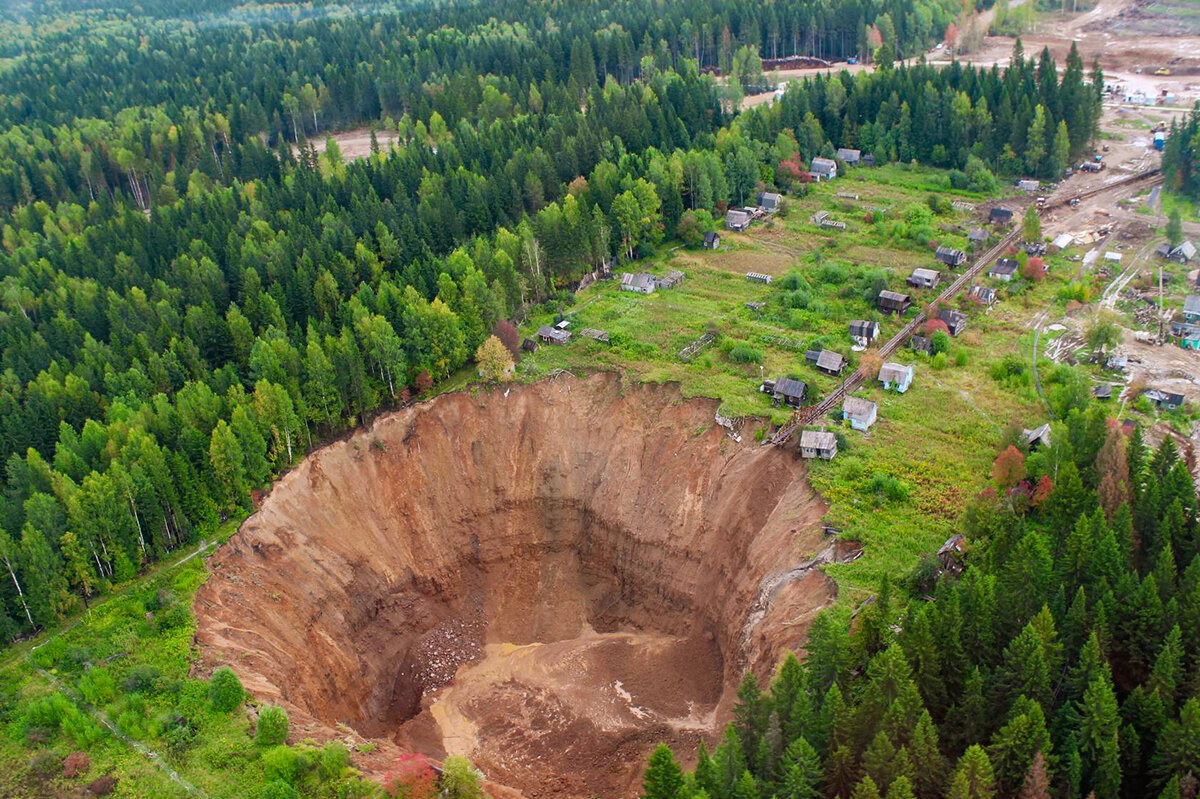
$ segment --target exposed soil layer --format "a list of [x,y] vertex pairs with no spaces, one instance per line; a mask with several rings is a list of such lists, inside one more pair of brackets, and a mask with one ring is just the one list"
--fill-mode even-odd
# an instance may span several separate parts
[[816,569],[824,504],[805,480],[805,466],[789,451],[732,441],[713,423],[714,401],[682,399],[676,386],[625,385],[613,374],[555,380],[502,392],[448,395],[383,418],[368,429],[313,454],[277,484],[260,509],[212,560],[213,575],[197,594],[198,639],[207,665],[228,662],[258,698],[288,705],[302,734],[330,734],[340,724],[395,748],[468,755],[490,779],[531,796],[634,796],[646,754],[661,741],[689,747],[720,732],[739,680],[748,668],[765,677],[786,649],[799,646],[815,613],[833,599],[835,585]]

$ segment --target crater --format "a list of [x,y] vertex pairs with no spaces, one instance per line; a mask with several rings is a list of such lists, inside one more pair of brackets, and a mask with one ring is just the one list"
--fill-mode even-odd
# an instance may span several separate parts
[[263,503],[211,560],[212,575],[196,594],[197,641],[206,664],[229,663],[260,701],[282,702],[301,737],[345,737],[349,730],[380,743],[365,770],[386,770],[387,759],[403,751],[467,755],[493,784],[530,797],[637,796],[646,755],[661,741],[686,751],[719,735],[746,670],[766,678],[786,650],[800,645],[816,612],[832,600],[836,587],[816,567],[825,505],[807,483],[804,463],[792,452],[734,439],[713,423],[717,402],[683,398],[675,385],[626,384],[612,374],[565,377],[518,388],[447,395],[381,418],[370,427],[314,453],[279,481]]

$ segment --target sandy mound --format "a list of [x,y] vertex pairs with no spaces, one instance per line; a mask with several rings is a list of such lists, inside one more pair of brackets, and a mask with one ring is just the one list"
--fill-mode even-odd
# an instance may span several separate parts
[[370,429],[315,453],[278,483],[263,506],[212,560],[213,577],[197,593],[198,639],[207,663],[227,662],[260,699],[285,702],[303,734],[334,735],[338,723],[406,749],[470,755],[490,779],[534,796],[634,796],[646,754],[660,741],[687,746],[718,732],[746,668],[766,676],[784,652],[802,641],[812,616],[833,597],[832,581],[803,565],[820,544],[819,522],[826,508],[805,480],[805,467],[791,452],[732,441],[713,423],[714,401],[681,399],[677,387],[625,386],[613,375],[564,379],[501,392],[449,395],[381,419]]

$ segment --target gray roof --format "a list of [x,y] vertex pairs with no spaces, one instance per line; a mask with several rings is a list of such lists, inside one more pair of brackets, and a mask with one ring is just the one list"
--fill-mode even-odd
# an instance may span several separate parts
[[1014,259],[1001,259],[989,269],[989,275],[1014,275],[1017,271],[1019,267],[1019,262]]
[[915,268],[910,276],[911,278],[924,281],[933,280],[940,278],[940,273],[936,270],[921,268]]
[[861,158],[861,151],[857,149],[845,148],[838,148],[837,153],[837,157],[849,163],[855,163]]
[[747,224],[750,220],[750,215],[745,211],[734,209],[727,211],[726,218],[727,223],[736,224]]
[[960,250],[951,247],[939,246],[936,251],[936,255],[939,257],[947,257],[954,258],[965,257],[965,253]]
[[548,338],[557,341],[566,341],[570,339],[571,333],[565,330],[558,329],[548,325],[540,325],[538,332],[538,336]]
[[967,315],[961,311],[953,309],[944,309],[939,312],[937,318],[942,321],[946,322],[948,326],[954,326],[962,323],[967,320]]
[[984,303],[989,305],[995,301],[996,297],[996,291],[991,288],[979,285],[974,285],[970,291],[970,295],[978,298]]
[[1093,393],[1096,398],[1103,399],[1111,398],[1113,393],[1113,385],[1110,383],[1104,383],[1094,386]]
[[806,391],[806,384],[801,381],[786,377],[776,379],[774,387],[774,393],[785,396],[792,397],[803,398]]
[[1183,308],[1184,312],[1190,314],[1200,314],[1200,295],[1193,294],[1188,296],[1185,300]]
[[609,334],[605,331],[592,328],[585,328],[579,331],[579,335],[604,342],[609,342]]
[[812,158],[810,171],[822,173],[836,172],[836,162],[830,159],[820,157]]
[[627,273],[622,276],[621,283],[622,286],[629,286],[640,289],[652,289],[656,286],[656,281],[653,275],[646,273]]
[[893,362],[885,362],[880,368],[878,379],[885,382],[898,382],[912,372],[913,367]]
[[758,205],[766,207],[773,207],[778,205],[783,199],[781,193],[763,192],[758,195]]
[[1172,255],[1179,255],[1189,259],[1194,258],[1197,253],[1197,248],[1189,241],[1185,241],[1172,251]]
[[845,363],[845,358],[840,354],[831,350],[822,350],[818,356],[816,362],[818,368],[835,371],[844,367]]
[[879,299],[900,302],[909,301],[909,295],[889,290],[882,290],[879,295]]
[[978,241],[984,241],[989,237],[985,230],[977,228],[972,228],[968,234],[968,239],[973,242]]
[[1041,426],[1031,430],[1025,430],[1024,432],[1026,443],[1031,443],[1040,440],[1049,446],[1050,442],[1050,424],[1046,423]]
[[801,432],[800,444],[802,448],[811,449],[832,449],[836,447],[836,437],[833,432],[829,432],[810,430],[805,430]]
[[870,418],[871,414],[877,407],[876,403],[864,398],[849,396],[843,402],[842,409],[845,415],[853,419],[864,421]]

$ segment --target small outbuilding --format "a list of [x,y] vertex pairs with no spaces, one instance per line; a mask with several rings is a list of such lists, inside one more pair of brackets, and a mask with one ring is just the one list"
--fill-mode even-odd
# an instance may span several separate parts
[[657,287],[661,289],[669,289],[674,288],[682,284],[685,278],[685,273],[678,270],[668,270],[663,277],[657,279]]
[[953,575],[959,574],[964,570],[965,566],[966,538],[960,534],[949,538],[937,552],[937,559],[942,570]]
[[734,231],[745,231],[750,227],[751,219],[750,214],[742,210],[732,209],[726,212],[725,223],[727,228]]
[[526,353],[535,353],[539,350],[539,345],[537,340],[533,338],[524,338],[521,343],[521,350]]
[[605,343],[610,343],[610,338],[608,333],[602,330],[591,328],[585,328],[579,331],[580,336],[585,337]]
[[833,376],[839,376],[847,365],[846,359],[841,354],[831,350],[821,350],[817,351],[807,351],[806,358],[818,371]]
[[713,250],[719,249],[720,244],[720,235],[715,232],[711,231],[704,234],[702,249]]
[[924,289],[931,289],[936,287],[940,280],[941,274],[936,270],[921,268],[916,268],[906,280],[907,284],[915,288]]
[[932,343],[930,338],[917,335],[913,335],[909,341],[909,345],[914,351],[921,352],[928,354],[932,354]]
[[1037,180],[1027,179],[1022,179],[1017,182],[1017,185],[1020,190],[1031,194],[1037,192],[1039,189],[1040,184]]
[[802,458],[810,459],[817,458],[827,460],[833,459],[837,452],[837,440],[835,434],[831,432],[808,430],[801,431],[800,444]]
[[944,309],[938,313],[938,319],[946,324],[951,336],[958,336],[965,328],[967,324],[968,318],[964,312],[953,309]]
[[890,362],[886,362],[881,365],[878,375],[878,380],[882,383],[884,390],[894,390],[900,393],[906,392],[911,385],[914,375],[914,366]]
[[769,275],[764,273],[751,272],[747,272],[746,275],[747,280],[754,282],[758,282],[766,284],[770,284],[773,278]]
[[1180,263],[1188,263],[1196,257],[1197,253],[1197,248],[1189,241],[1184,241],[1177,247],[1171,250],[1169,257],[1174,260]]
[[627,291],[645,294],[650,294],[656,289],[657,282],[654,276],[648,273],[626,273],[622,275],[620,287],[622,291]]
[[995,207],[990,210],[989,215],[989,222],[994,225],[1006,225],[1012,222],[1013,215],[1013,211],[1009,209],[1001,207]]
[[877,419],[877,403],[860,397],[849,396],[843,401],[842,410],[842,418],[849,421],[853,429],[867,432]]
[[1142,395],[1158,408],[1164,410],[1172,410],[1177,409],[1182,406],[1184,399],[1181,394],[1170,392],[1155,388],[1150,388],[1143,391]]
[[776,405],[782,403],[796,408],[801,405],[806,395],[807,386],[804,382],[786,377],[782,377],[772,380],[764,380],[759,390],[772,395],[773,401]]
[[1073,245],[1074,237],[1068,233],[1062,233],[1053,239],[1049,248],[1051,253],[1057,253],[1062,251]]
[[545,343],[557,345],[564,345],[571,339],[571,332],[548,325],[541,325],[538,330],[538,338]]
[[966,253],[960,250],[948,247],[943,247],[939,246],[936,251],[936,259],[940,262],[952,267],[957,267],[965,263],[967,258]]
[[877,299],[877,305],[879,309],[885,313],[894,314],[903,314],[911,307],[911,300],[909,296],[905,294],[888,290],[882,290]]
[[1096,399],[1101,400],[1111,400],[1113,395],[1113,383],[1102,383],[1097,385],[1093,389],[1093,394]]
[[843,148],[838,148],[836,153],[837,157],[849,166],[854,166],[858,165],[861,159],[861,151],[857,149]]
[[781,207],[783,200],[782,195],[778,193],[766,192],[760,192],[757,197],[757,203],[758,207],[769,213],[773,213]]
[[984,243],[988,240],[988,235],[987,231],[981,228],[971,228],[968,233],[968,241],[973,245],[979,245]]
[[997,299],[997,293],[995,289],[980,285],[974,285],[970,291],[970,296],[984,305],[989,307],[995,303]]
[[1188,296],[1185,300],[1182,312],[1185,320],[1189,322],[1200,322],[1200,295],[1193,294]]
[[871,320],[854,320],[849,323],[849,333],[852,340],[855,344],[862,347],[866,347],[878,339],[880,331],[878,322]]

